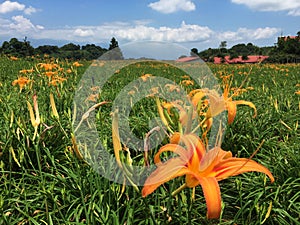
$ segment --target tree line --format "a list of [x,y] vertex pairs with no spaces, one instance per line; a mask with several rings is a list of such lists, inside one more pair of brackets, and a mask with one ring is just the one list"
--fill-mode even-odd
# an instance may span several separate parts
[[[40,55],[41,56],[47,55],[51,57],[68,59],[79,60],[91,60],[96,59],[105,54],[106,59],[123,59],[123,55],[117,41],[113,36],[110,42],[108,49],[92,44],[87,44],[82,46],[71,43],[66,44],[60,47],[52,45],[44,45],[33,48],[25,36],[24,40],[20,41],[16,38],[11,38],[10,41],[4,41],[0,49],[0,54],[18,57],[24,57]],[[199,52],[197,48],[191,48],[191,55],[197,55],[205,61],[209,62],[213,62],[215,57],[219,57],[223,58],[230,55],[230,59],[236,58],[242,55],[242,59],[246,60],[249,55],[266,55],[270,57],[264,62],[277,63],[300,63],[300,30],[296,36],[278,37],[277,43],[273,46],[260,47],[256,46],[251,43],[246,44],[242,43],[235,45],[230,48],[227,48],[227,41],[222,41],[218,48],[209,48],[200,52]]]
[[[20,58],[25,57],[37,56],[38,55],[42,57],[46,55],[50,57],[69,59],[78,60],[91,60],[96,59],[108,51],[119,47],[118,42],[114,37],[111,39],[110,44],[108,49],[98,46],[94,44],[87,44],[82,46],[71,43],[66,44],[60,47],[53,45],[44,45],[34,48],[27,39],[26,37],[21,41],[16,38],[12,38],[8,41],[4,41],[0,49],[0,55],[7,55],[16,57]],[[121,57],[120,55],[115,57]]]

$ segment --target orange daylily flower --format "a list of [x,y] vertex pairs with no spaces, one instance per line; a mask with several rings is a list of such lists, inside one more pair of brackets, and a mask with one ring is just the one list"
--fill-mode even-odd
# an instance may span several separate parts
[[98,98],[99,98],[99,94],[90,94],[85,100],[85,102],[91,101],[92,102],[97,102]]
[[144,74],[140,77],[144,82],[148,80],[149,77],[149,79],[154,76],[151,74]]
[[130,95],[133,95],[137,92],[135,90],[131,90],[127,93]]
[[29,78],[25,77],[19,77],[18,79],[13,81],[12,84],[14,87],[17,83],[18,84],[20,88],[20,92],[22,91],[23,87],[27,84],[31,82],[31,80]]
[[17,57],[12,56],[11,55],[10,60],[15,61],[19,60],[18,59]]
[[62,77],[56,76],[58,77],[52,78],[52,80],[48,83],[49,87],[50,85],[55,86],[57,86],[57,84],[60,84],[68,79]]
[[52,71],[54,69],[59,67],[58,64],[50,63],[40,63],[38,64],[40,68],[42,68],[46,71]]
[[[145,197],[153,192],[161,185],[177,177],[185,176],[185,185],[182,187],[188,187],[193,188],[199,185],[201,185],[207,205],[207,218],[219,218],[221,211],[221,197],[220,188],[218,182],[231,176],[234,176],[243,173],[253,171],[265,173],[273,183],[274,178],[270,171],[265,167],[258,163],[250,159],[233,157],[231,152],[222,150],[219,146],[215,147],[207,152],[203,143],[197,135],[191,133],[182,135],[175,133],[176,137],[172,138],[172,144],[168,144],[160,148],[154,158],[154,161],[157,167],[146,180],[142,192],[142,196]],[[160,157],[163,152],[171,152],[177,154],[177,157],[173,157],[164,162],[161,161]],[[180,142],[177,135],[181,135]]]
[[194,85],[194,81],[189,79],[187,80],[183,80],[180,82],[181,84],[186,86],[193,85]]
[[172,84],[167,84],[166,83],[165,88],[168,88],[166,89],[170,92],[177,91],[175,92],[180,92],[180,89],[178,85]]
[[228,114],[228,124],[231,124],[233,122],[236,115],[237,109],[237,105],[246,105],[254,109],[254,116],[255,118],[257,113],[255,105],[251,102],[243,100],[233,100],[232,98],[240,93],[240,88],[235,89],[235,93],[231,96],[229,96],[230,86],[228,83],[225,86],[223,96],[219,96],[217,92],[213,90],[199,89],[194,90],[189,94],[191,98],[192,102],[195,107],[197,107],[198,103],[198,102],[205,101],[203,97],[208,97],[209,101],[209,107],[206,113],[205,114],[208,120],[225,110],[227,110]]
[[56,70],[55,72],[51,71],[46,71],[45,74],[47,77],[51,77],[58,74],[58,73]]
[[235,102],[232,98],[235,94],[229,97],[229,91],[230,87],[228,83],[225,86],[224,90],[223,97],[225,101],[226,109],[228,112],[228,124],[230,124],[233,122],[236,115],[237,107],[237,105],[246,105],[254,109],[254,113],[253,117],[256,117],[257,113],[255,105],[251,102],[243,100],[235,100]]
[[76,67],[84,66],[82,65],[84,64],[80,64],[80,63],[76,61],[76,63],[75,61],[72,65]]
[[34,69],[32,68],[30,69],[24,69],[19,71],[19,73],[23,74],[32,73],[34,72]]
[[158,94],[159,94],[159,87],[152,87],[150,90],[150,94],[147,95],[147,97],[153,97]]

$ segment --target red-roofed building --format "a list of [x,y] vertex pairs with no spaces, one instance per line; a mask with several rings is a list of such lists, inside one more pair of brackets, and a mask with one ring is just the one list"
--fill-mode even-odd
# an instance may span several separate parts
[[202,60],[197,56],[186,56],[188,57],[183,57],[176,60],[176,62],[189,62],[193,61]]
[[278,37],[278,41],[281,39],[285,41],[287,41],[289,39],[295,39],[299,36],[281,36],[283,37]]
[[246,63],[259,63],[263,61],[269,57],[270,56],[256,55],[249,55],[247,59],[243,59],[242,55],[236,58],[230,59],[230,56],[225,56],[224,58],[218,57],[214,57],[214,63],[217,64],[225,63],[226,64]]

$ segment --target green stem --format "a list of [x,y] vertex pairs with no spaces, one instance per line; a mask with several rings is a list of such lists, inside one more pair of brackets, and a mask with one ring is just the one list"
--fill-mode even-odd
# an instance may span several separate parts
[[179,193],[181,191],[187,187],[186,183],[185,183],[182,185],[170,194],[172,195],[170,196],[174,196],[173,197]]

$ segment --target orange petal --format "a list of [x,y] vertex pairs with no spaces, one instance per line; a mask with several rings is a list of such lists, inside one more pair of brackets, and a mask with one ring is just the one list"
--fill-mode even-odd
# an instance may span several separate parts
[[199,171],[202,172],[206,170],[208,170],[210,172],[212,167],[216,164],[216,160],[220,150],[222,150],[218,147],[215,147],[207,152],[201,160],[199,168]]
[[274,182],[274,178],[270,171],[267,168],[260,164],[252,160],[250,160],[246,158],[228,158],[230,159],[226,159],[215,166],[214,171],[216,174],[215,173],[215,177],[219,180],[225,179],[231,176],[239,175],[239,174],[247,172],[260,172],[264,173],[270,177],[271,182]]
[[233,101],[228,101],[226,102],[226,106],[228,113],[228,124],[231,124],[233,122],[236,115],[237,108],[236,107],[236,103]]
[[246,105],[254,109],[254,113],[253,117],[256,117],[257,113],[257,111],[255,106],[252,102],[240,100],[238,101],[234,101],[236,105]]
[[199,160],[203,157],[206,152],[205,146],[204,145],[200,138],[196,135],[192,133],[190,133],[182,136],[182,140],[185,145],[187,150],[192,152],[195,151],[198,156]]
[[218,182],[215,177],[197,177],[199,182],[201,185],[206,202],[207,208],[207,218],[210,219],[216,219],[220,217],[221,209],[221,195],[219,186]]
[[208,111],[208,117],[214,117],[219,114],[225,110],[225,100],[222,96],[218,96],[220,95],[214,90],[210,90],[208,94],[209,98],[209,103],[210,107]]
[[173,144],[179,144],[181,136],[182,135],[178,132],[174,132],[174,133],[170,138],[170,143]]
[[206,96],[206,95],[203,91],[199,90],[199,92],[195,94],[194,95],[192,98],[192,103],[194,107],[197,107],[198,103],[202,100],[202,98]]
[[168,144],[163,146],[162,146],[156,154],[154,158],[155,165],[156,164],[161,163],[160,157],[161,153],[168,151],[173,152],[177,154],[181,157],[182,161],[185,161],[187,163],[190,157],[189,158],[188,151],[187,152],[183,147],[176,144]]
[[178,157],[170,159],[164,163],[159,164],[156,170],[152,173],[150,175],[146,180],[144,186],[142,190],[142,196],[145,197],[150,194],[154,191],[161,185],[164,183],[169,181],[177,177],[182,176],[186,174],[188,170],[185,166],[185,163],[181,158]]

